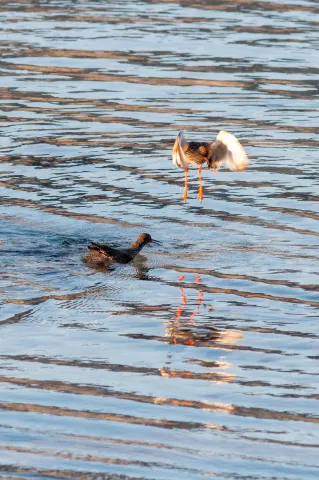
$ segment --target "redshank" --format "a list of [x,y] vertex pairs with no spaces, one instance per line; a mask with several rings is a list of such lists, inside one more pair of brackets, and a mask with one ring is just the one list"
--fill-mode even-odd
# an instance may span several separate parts
[[131,262],[134,258],[141,250],[143,247],[149,243],[154,243],[159,244],[161,243],[155,240],[147,233],[141,233],[136,240],[129,248],[121,250],[111,247],[105,244],[100,244],[93,242],[89,247],[88,245],[89,253],[83,258],[88,262],[100,265],[106,263],[115,262],[125,264]]
[[203,164],[207,161],[208,169],[212,169],[215,174],[222,163],[225,163],[229,170],[236,171],[241,171],[246,169],[248,165],[248,159],[244,149],[235,136],[225,131],[220,131],[217,136],[215,142],[188,142],[185,138],[181,130],[176,138],[174,145],[172,154],[173,164],[179,167],[183,167],[185,172],[185,185],[184,189],[183,200],[186,201],[188,196],[188,164],[198,165],[199,187],[198,198],[202,203],[203,197],[202,175],[201,175]]

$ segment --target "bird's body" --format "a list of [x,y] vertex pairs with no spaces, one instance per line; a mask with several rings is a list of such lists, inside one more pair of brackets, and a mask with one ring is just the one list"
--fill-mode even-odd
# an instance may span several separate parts
[[248,159],[244,149],[234,135],[224,131],[220,131],[215,141],[210,143],[208,142],[187,142],[182,132],[179,132],[174,144],[172,155],[174,165],[184,168],[185,174],[185,186],[183,199],[187,200],[188,164],[199,165],[198,176],[199,174],[200,185],[198,198],[202,201],[203,197],[203,193],[201,172],[203,164],[207,162],[208,168],[215,172],[219,169],[220,165],[224,162],[230,170],[241,171],[247,168],[248,164]]
[[155,243],[159,243],[151,238],[150,234],[144,233],[139,235],[137,239],[129,248],[121,250],[111,247],[105,244],[100,244],[93,242],[88,248],[89,252],[84,258],[85,261],[92,264],[99,265],[110,264],[108,263],[115,262],[125,264],[131,262],[134,258],[146,244],[154,242]]
[[190,142],[187,144],[187,148],[184,153],[188,163],[190,163],[194,165],[200,165],[204,164],[207,160],[209,152],[209,144],[205,143],[197,142]]

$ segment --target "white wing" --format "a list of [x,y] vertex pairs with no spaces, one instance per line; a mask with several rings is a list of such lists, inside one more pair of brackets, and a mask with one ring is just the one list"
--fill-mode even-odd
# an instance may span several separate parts
[[188,149],[187,148],[188,144],[183,135],[182,131],[180,131],[176,138],[173,149],[172,154],[172,160],[174,165],[185,168],[186,167],[188,163],[184,152]]
[[216,140],[223,143],[227,148],[227,155],[222,159],[220,159],[220,163],[225,162],[228,168],[233,171],[241,171],[246,169],[249,163],[248,158],[244,149],[240,143],[235,136],[225,131],[220,131],[217,136]]

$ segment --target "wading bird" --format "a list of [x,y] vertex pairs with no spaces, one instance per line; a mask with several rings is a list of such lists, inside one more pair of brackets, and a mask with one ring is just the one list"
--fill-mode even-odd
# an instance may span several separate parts
[[185,185],[184,189],[183,200],[186,201],[188,196],[188,165],[191,164],[199,166],[198,170],[199,182],[199,187],[198,198],[202,203],[203,197],[202,175],[201,175],[203,164],[207,161],[208,169],[212,169],[215,174],[222,163],[225,163],[229,170],[236,171],[241,171],[246,169],[248,165],[248,159],[244,149],[235,136],[225,131],[220,131],[217,136],[215,141],[211,143],[207,142],[188,142],[185,138],[181,130],[176,138],[174,145],[172,154],[173,164],[179,167],[183,167],[185,172]]
[[149,243],[154,243],[159,244],[161,243],[151,238],[151,236],[147,233],[141,233],[137,239],[129,248],[121,250],[117,249],[105,244],[100,244],[93,242],[89,247],[88,245],[89,252],[84,258],[85,261],[92,264],[99,265],[107,264],[111,262],[115,262],[125,264],[131,262],[134,258],[141,250],[143,247]]

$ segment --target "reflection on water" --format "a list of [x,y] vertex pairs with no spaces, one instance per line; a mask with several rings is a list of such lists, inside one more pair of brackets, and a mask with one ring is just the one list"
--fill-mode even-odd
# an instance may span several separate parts
[[[318,5],[312,1],[213,2],[209,1],[61,2],[0,2],[2,25],[0,87],[1,130],[0,267],[1,330],[0,478],[143,479],[193,478],[302,480],[317,479],[318,413],[318,187]],[[205,197],[201,206],[196,199],[198,184],[196,170],[190,172],[190,194],[188,204],[181,201],[184,177],[171,163],[171,150],[178,130],[190,131],[193,139],[214,138],[221,128],[237,135],[251,160],[250,168],[241,175],[224,171],[205,177]],[[143,230],[163,244],[144,251],[128,264],[95,269],[81,260],[91,240],[120,247],[129,244]]]

